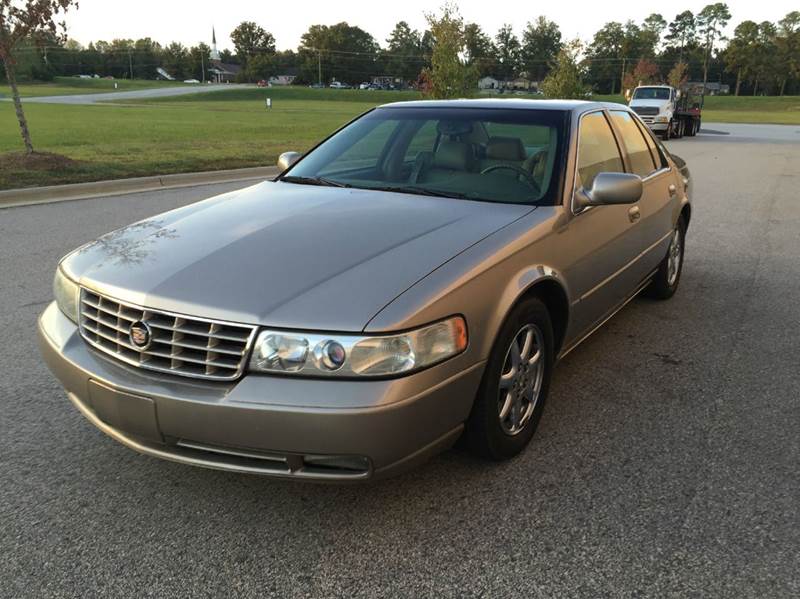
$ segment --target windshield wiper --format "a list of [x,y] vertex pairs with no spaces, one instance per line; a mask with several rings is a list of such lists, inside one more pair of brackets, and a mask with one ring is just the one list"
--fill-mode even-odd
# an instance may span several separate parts
[[412,194],[436,197],[441,197],[457,199],[474,200],[482,200],[482,198],[472,197],[464,193],[432,190],[425,188],[410,186],[384,186],[380,187],[369,187],[364,189],[381,191]]
[[353,187],[349,184],[322,177],[308,177],[287,175],[278,179],[281,181],[300,184],[347,188]]

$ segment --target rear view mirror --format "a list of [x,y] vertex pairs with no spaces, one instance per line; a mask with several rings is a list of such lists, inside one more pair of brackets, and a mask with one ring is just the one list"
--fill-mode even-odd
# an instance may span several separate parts
[[278,159],[277,166],[281,173],[285,171],[298,161],[301,158],[302,154],[292,151],[281,153]]
[[575,197],[577,208],[582,209],[589,206],[631,204],[639,200],[643,192],[642,179],[637,175],[628,173],[604,172],[598,174],[594,179],[591,189],[582,188],[575,193]]

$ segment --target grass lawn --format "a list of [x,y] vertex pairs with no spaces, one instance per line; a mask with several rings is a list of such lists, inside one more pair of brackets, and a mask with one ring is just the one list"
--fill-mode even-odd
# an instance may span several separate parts
[[[179,85],[185,85],[181,82],[142,80],[132,80],[118,79],[114,80],[98,79],[81,79],[73,77],[57,77],[51,82],[22,83],[18,85],[21,97],[35,97],[57,95],[70,95],[158,88]],[[0,98],[11,98],[11,91],[7,84],[0,84]],[[115,82],[119,88],[114,89]]]
[[[251,166],[273,165],[280,153],[287,150],[305,150],[350,119],[377,104],[418,98],[416,93],[349,90],[312,90],[305,88],[249,89],[222,90],[214,93],[83,106],[75,105],[26,104],[25,108],[36,151],[57,154],[58,158],[41,157],[33,162],[22,159],[18,153],[22,146],[12,104],[0,101],[0,189]],[[800,97],[764,98],[708,97],[704,114],[705,121],[800,124]],[[69,80],[68,84],[80,84],[77,93],[100,90],[107,80]],[[69,88],[60,80],[45,93],[64,93]],[[273,98],[273,110],[267,111],[264,106],[265,97]],[[598,100],[621,101],[621,97],[598,96]],[[130,85],[160,85],[156,82],[134,82]],[[36,93],[50,84],[34,85]]]
[[[262,92],[259,98],[221,100],[216,97],[227,92],[129,104],[71,105],[29,104],[25,107],[35,148],[39,151],[55,153],[73,159],[71,164],[58,163],[53,169],[41,164],[27,165],[16,156],[10,159],[8,153],[21,150],[22,146],[12,104],[7,102],[0,103],[0,189],[184,172],[268,165],[274,165],[280,152],[291,150],[304,151],[349,120],[377,104],[395,100],[398,94],[389,92],[363,92],[352,99],[340,97],[335,101],[316,99],[295,100],[272,93],[274,108],[267,112],[262,101],[266,90],[251,90]],[[348,93],[332,90],[333,94]],[[402,94],[404,99],[414,94]]]

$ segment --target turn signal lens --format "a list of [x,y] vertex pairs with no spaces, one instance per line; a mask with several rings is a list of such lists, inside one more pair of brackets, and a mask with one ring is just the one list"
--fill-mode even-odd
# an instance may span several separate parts
[[55,274],[53,285],[54,296],[57,304],[62,313],[75,323],[78,323],[79,317],[79,304],[80,288],[75,282],[68,278],[61,268],[62,267],[58,267]]

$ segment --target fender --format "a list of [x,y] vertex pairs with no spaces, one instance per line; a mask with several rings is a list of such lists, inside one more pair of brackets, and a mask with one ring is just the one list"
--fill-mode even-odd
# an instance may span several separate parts
[[549,297],[545,300],[551,310],[551,315],[562,322],[553,322],[557,346],[562,346],[569,323],[569,312],[573,301],[567,281],[559,271],[547,265],[539,264],[521,269],[510,278],[508,283],[499,295],[496,307],[487,326],[486,334],[483,338],[484,346],[480,348],[481,356],[488,356],[501,327],[514,306],[538,286],[546,282],[549,286],[556,285],[564,297],[563,313],[555,314],[549,303]]

